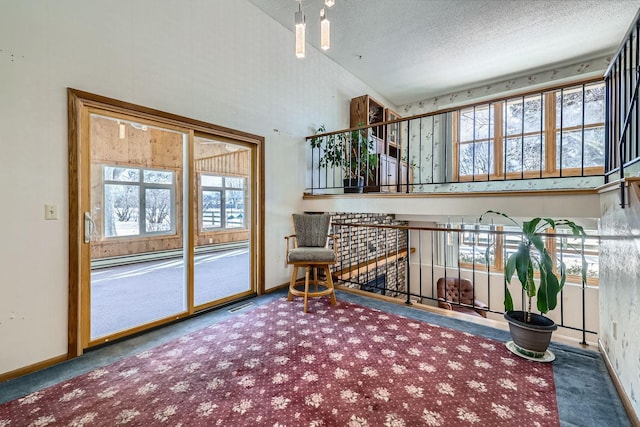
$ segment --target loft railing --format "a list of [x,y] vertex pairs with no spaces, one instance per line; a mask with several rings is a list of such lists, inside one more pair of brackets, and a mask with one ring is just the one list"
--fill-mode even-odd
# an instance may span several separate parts
[[[338,284],[346,287],[397,298],[407,304],[420,303],[435,306],[443,299],[438,297],[437,282],[439,278],[463,278],[474,283],[472,300],[482,300],[488,318],[499,321],[503,320],[506,281],[504,275],[504,261],[517,247],[521,233],[497,226],[468,224],[433,227],[416,227],[405,225],[332,222],[333,234],[339,235],[339,247],[349,249],[342,252],[332,274]],[[571,235],[559,233],[543,234],[549,252],[566,264],[569,277],[560,297],[558,307],[547,315],[565,330],[566,335],[572,336],[583,344],[595,342],[599,330],[598,309],[598,254],[599,236],[591,234],[584,240],[575,240]],[[510,287],[517,310],[525,306],[525,296],[517,298],[519,286],[515,277]],[[587,281],[583,282],[580,272],[583,252],[588,263]],[[488,246],[492,248],[486,256]],[[465,305],[450,301],[454,305]]]
[[605,179],[608,181],[618,176],[620,180],[621,207],[624,208],[626,204],[624,184],[625,170],[640,161],[639,131],[640,121],[640,110],[638,106],[638,89],[640,82],[640,42],[639,38],[640,24],[640,10],[636,15],[633,22],[605,74],[607,111],[606,116],[606,146]]
[[[407,192],[474,191],[531,189],[523,181],[554,177],[554,188],[592,188],[602,184],[605,159],[604,119],[605,115],[605,89],[602,80],[598,79],[500,99],[334,132],[325,132],[307,137],[309,152],[307,193],[371,192]],[[475,182],[486,183],[478,186]]]

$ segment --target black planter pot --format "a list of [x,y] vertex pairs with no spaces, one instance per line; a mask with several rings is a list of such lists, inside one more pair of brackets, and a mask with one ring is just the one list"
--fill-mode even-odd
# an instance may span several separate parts
[[530,323],[525,322],[526,312],[522,311],[508,311],[503,315],[509,324],[510,333],[514,343],[517,347],[518,351],[526,356],[534,358],[540,358],[544,357],[550,342],[553,331],[557,330],[557,325],[550,319],[544,316],[532,313]]
[[343,181],[344,193],[363,193],[364,184],[364,180],[363,176],[358,178],[345,178]]

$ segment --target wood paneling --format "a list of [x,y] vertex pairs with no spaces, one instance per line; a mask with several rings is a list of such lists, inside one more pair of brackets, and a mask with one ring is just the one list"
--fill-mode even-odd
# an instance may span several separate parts
[[[144,253],[179,249],[183,247],[182,215],[176,215],[176,232],[170,235],[156,236],[104,238],[104,200],[103,167],[116,165],[171,170],[176,171],[176,185],[175,190],[176,212],[183,212],[183,187],[182,160],[183,134],[170,129],[164,129],[150,125],[132,126],[128,121],[92,115],[90,131],[91,145],[91,196],[92,216],[95,222],[97,232],[92,239],[91,255],[92,259],[97,259]],[[194,154],[195,158],[194,167],[197,172],[205,172],[223,175],[247,177],[249,172],[249,149],[239,146],[233,146],[231,152],[227,147],[228,143],[212,141],[211,144],[195,144]],[[195,246],[242,241],[246,241],[248,237],[248,230],[236,230],[202,231],[194,224]],[[196,183],[193,187],[192,200],[199,201],[200,195]],[[120,123],[124,123],[126,131],[124,137],[120,139]],[[199,202],[195,210],[199,212]]]
[[248,150],[244,150],[240,151],[216,155],[195,160],[195,169],[199,172],[209,172],[224,175],[240,176],[247,177],[249,169],[249,154]]
[[183,134],[170,130],[157,128],[153,126],[135,127],[123,121],[125,132],[124,138],[119,138],[119,125],[117,120],[93,115],[91,121],[91,157],[93,162],[99,164],[103,163],[111,165],[118,165],[123,164],[142,167],[166,169],[182,169],[182,156]]

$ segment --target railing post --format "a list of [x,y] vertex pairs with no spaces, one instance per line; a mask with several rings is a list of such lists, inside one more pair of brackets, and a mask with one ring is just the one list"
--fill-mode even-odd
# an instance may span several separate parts
[[[407,238],[407,244],[406,267],[406,288],[407,298],[405,303],[408,305],[413,305],[410,298],[411,294],[410,287],[411,283],[410,264],[409,260],[410,258],[410,234],[409,230],[406,230]],[[396,253],[399,254],[399,248],[396,248]],[[397,235],[398,235],[400,231],[399,229]]]
[[[586,281],[584,277],[582,277],[582,340],[580,344],[587,345],[586,338]],[[585,247],[584,236],[582,236],[581,241],[581,254],[585,255],[584,254]],[[585,266],[583,263],[582,267],[584,270]]]

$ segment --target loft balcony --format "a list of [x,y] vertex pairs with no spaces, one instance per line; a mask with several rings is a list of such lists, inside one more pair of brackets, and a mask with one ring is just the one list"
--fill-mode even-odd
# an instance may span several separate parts
[[[605,134],[605,84],[599,79],[553,88],[540,92],[493,100],[405,118],[387,109],[381,114],[382,107],[369,100],[369,117],[377,122],[329,133],[322,127],[317,134],[307,137],[309,151],[307,168],[308,172],[306,194],[314,195],[374,193],[403,194],[554,190],[592,190],[604,184],[604,166],[606,161]],[[354,121],[353,106],[361,97],[352,99],[352,125]]]

